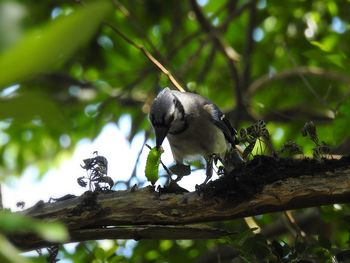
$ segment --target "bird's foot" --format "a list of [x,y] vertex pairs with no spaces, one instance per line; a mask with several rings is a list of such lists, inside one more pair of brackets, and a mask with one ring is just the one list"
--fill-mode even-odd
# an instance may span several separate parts
[[225,170],[224,166],[219,166],[217,171],[217,175],[221,176],[225,174]]
[[199,195],[201,195],[205,191],[207,184],[201,183],[203,184],[198,185],[197,183],[195,186],[195,192]]
[[160,195],[161,194],[171,193],[178,194],[182,194],[190,191],[186,190],[188,189],[182,188],[182,187],[178,185],[176,180],[170,180],[170,182],[166,185],[164,187],[160,187],[160,185],[157,189]]
[[199,195],[204,192],[207,188],[208,182],[210,178],[207,178],[203,183],[198,185],[197,183],[195,186],[195,190]]

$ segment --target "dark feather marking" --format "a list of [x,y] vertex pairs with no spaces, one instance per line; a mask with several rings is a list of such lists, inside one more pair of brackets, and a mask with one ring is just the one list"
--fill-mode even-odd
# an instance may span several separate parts
[[213,123],[222,131],[227,141],[231,143],[231,145],[235,145],[237,144],[236,139],[236,135],[237,133],[228,120],[225,116],[215,104],[207,104],[203,106],[204,110],[205,110],[211,115]]
[[181,103],[177,97],[173,94],[174,98],[174,104],[176,109],[180,112],[181,116],[181,120],[183,120],[185,116],[185,113],[183,105]]

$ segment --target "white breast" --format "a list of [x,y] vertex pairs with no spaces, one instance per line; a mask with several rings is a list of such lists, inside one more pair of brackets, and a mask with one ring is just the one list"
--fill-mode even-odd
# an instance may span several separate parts
[[201,157],[212,154],[217,154],[221,156],[226,152],[228,148],[228,144],[221,130],[211,122],[207,119],[205,122],[194,119],[189,126],[187,130],[179,134],[173,135],[169,133],[167,137],[171,147],[174,158],[176,161],[181,163],[185,160],[190,160],[197,159]]

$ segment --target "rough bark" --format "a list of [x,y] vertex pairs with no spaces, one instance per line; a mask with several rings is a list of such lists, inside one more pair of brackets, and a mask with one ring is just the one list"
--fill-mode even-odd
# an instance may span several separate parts
[[[292,161],[284,162],[270,158],[256,161],[252,166],[246,165],[235,173],[245,173],[243,180],[256,178],[255,182],[264,179],[259,184],[255,184],[252,191],[245,190],[252,183],[248,180],[244,188],[239,178],[227,175],[209,184],[199,192],[194,192],[179,194],[166,193],[160,194],[150,187],[128,191],[119,191],[108,193],[96,193],[88,192],[78,197],[73,197],[53,203],[40,203],[20,213],[48,221],[62,221],[70,231],[72,241],[79,241],[97,239],[181,239],[212,238],[232,234],[226,231],[200,226],[188,226],[190,224],[233,219],[279,211],[339,203],[347,203],[350,199],[350,158],[339,160],[333,160],[326,163],[311,161]],[[26,250],[46,246],[46,242],[34,235],[10,237],[18,247]],[[226,193],[218,194],[218,190],[225,185]],[[279,170],[273,167],[285,167]],[[284,177],[277,174],[284,173]],[[235,198],[240,195],[244,198]],[[227,185],[231,181],[231,186]]]

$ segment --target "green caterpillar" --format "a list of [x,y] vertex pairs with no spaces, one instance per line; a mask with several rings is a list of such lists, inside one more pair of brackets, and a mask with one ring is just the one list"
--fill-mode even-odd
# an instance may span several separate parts
[[158,151],[156,148],[157,147],[155,147],[151,149],[148,155],[146,162],[145,172],[146,178],[150,181],[153,186],[155,183],[159,178],[158,172],[159,166],[161,159],[161,154],[165,151],[161,148],[160,147]]

